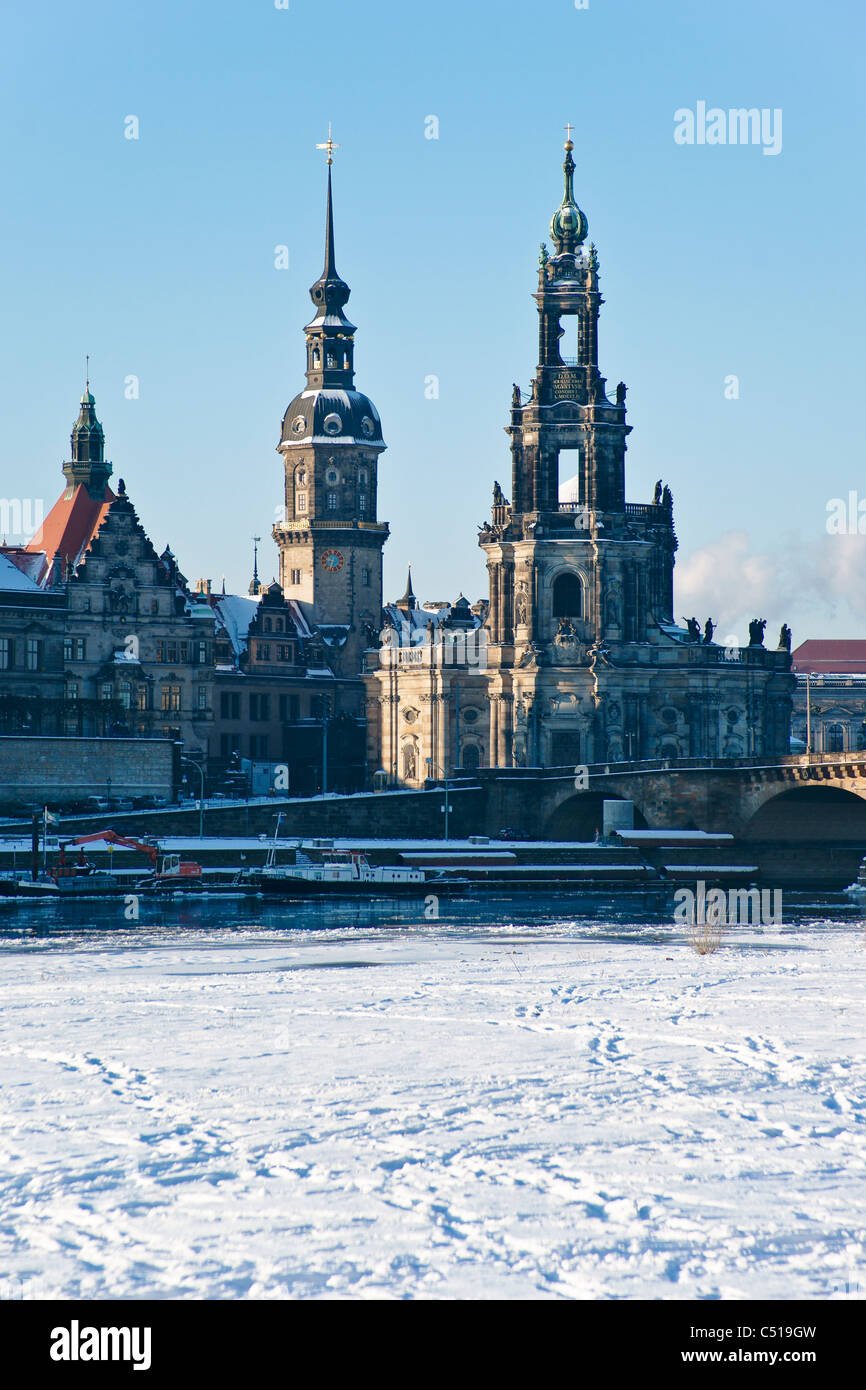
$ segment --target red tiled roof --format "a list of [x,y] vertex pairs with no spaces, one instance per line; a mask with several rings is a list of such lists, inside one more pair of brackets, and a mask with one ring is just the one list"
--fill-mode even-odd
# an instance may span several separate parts
[[103,498],[92,498],[85,485],[79,483],[71,494],[64,492],[45,518],[41,526],[24,549],[30,552],[44,554],[45,558],[38,580],[43,585],[50,572],[55,556],[60,556],[64,577],[68,561],[77,564],[101,525],[115,494],[107,486]]
[[866,674],[866,639],[809,639],[792,652],[793,671],[800,674]]

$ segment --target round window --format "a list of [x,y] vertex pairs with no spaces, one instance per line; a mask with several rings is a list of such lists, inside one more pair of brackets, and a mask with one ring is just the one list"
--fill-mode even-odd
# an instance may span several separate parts
[[323,424],[323,428],[326,434],[332,435],[336,435],[340,433],[342,429],[342,422],[339,415],[332,413],[325,417]]

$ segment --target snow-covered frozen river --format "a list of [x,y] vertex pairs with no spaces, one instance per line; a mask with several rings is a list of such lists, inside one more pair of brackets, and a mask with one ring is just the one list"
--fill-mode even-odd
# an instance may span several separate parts
[[[866,1292],[866,951],[858,921],[734,930],[716,954],[698,957],[673,927],[569,919],[556,904],[533,911],[444,907],[441,922],[418,921],[418,908],[318,907],[282,930],[286,910],[226,902],[185,907],[169,927],[144,921],[134,929],[22,934],[20,907],[0,918],[0,1294],[7,1297],[506,1297],[812,1298]],[[30,921],[48,927],[59,909],[30,907]]]

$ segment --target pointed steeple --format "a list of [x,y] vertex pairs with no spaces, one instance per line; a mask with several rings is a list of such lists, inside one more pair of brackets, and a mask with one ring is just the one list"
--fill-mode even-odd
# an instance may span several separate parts
[[307,380],[310,388],[335,387],[350,390],[354,381],[353,357],[355,325],[351,323],[343,312],[352,291],[336,270],[335,253],[331,152],[335,147],[329,137],[328,144],[321,147],[329,150],[324,268],[320,277],[310,289],[310,296],[318,312],[305,329],[307,340]]
[[558,255],[573,254],[578,246],[585,240],[588,232],[588,220],[575,201],[573,187],[575,165],[572,156],[574,146],[570,137],[571,125],[567,129],[569,137],[564,146],[566,156],[563,166],[565,178],[565,188],[562,203],[553,215],[550,226],[550,234],[555,243]]
[[259,594],[261,589],[257,566],[257,548],[261,538],[258,536],[253,536],[254,546],[254,565],[253,576],[248,591],[251,597]]
[[411,563],[408,567],[407,587],[404,594],[398,602],[397,606],[405,609],[409,611],[415,610],[418,606],[418,601],[412,586]]
[[89,375],[80,402],[79,415],[73,426],[71,437],[71,459],[63,464],[63,472],[71,488],[81,484],[86,486],[91,497],[102,497],[112,470],[112,464],[104,459],[104,431],[95,414],[95,399],[89,390]]

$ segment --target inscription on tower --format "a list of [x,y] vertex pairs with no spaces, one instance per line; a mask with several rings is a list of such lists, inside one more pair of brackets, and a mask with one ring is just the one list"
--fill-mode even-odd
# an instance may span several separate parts
[[577,371],[565,369],[556,373],[553,380],[553,398],[575,400],[579,399],[580,377]]

